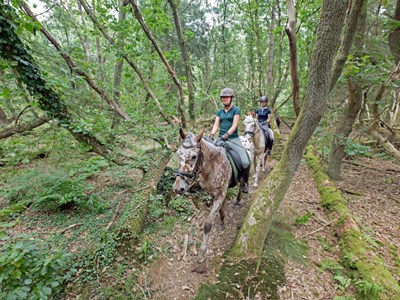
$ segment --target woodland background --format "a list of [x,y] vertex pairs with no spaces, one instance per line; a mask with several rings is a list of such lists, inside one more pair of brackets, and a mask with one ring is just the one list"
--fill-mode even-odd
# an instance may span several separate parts
[[[10,299],[82,298],[87,299],[152,299],[152,291],[140,279],[139,272],[159,259],[169,259],[172,244],[165,248],[158,245],[154,234],[172,235],[174,226],[184,226],[198,211],[198,207],[209,202],[209,197],[198,190],[185,197],[170,194],[175,168],[170,161],[179,144],[178,131],[180,127],[196,133],[203,128],[210,130],[219,102],[220,89],[230,86],[235,92],[235,102],[245,114],[256,109],[260,95],[267,95],[275,118],[280,120],[284,130],[273,124],[277,139],[277,147],[274,153],[277,165],[253,195],[249,215],[262,211],[253,227],[244,221],[228,255],[237,258],[261,257],[273,217],[283,200],[308,145],[307,154],[316,153],[321,164],[314,172],[324,169],[322,188],[340,181],[343,161],[357,162],[358,158],[367,158],[379,166],[391,162],[395,171],[391,176],[394,185],[399,184],[400,29],[400,1],[335,0],[331,1],[266,1],[254,0],[178,1],[174,0],[118,1],[107,0],[3,1],[0,5],[0,250],[0,297]],[[344,288],[330,297],[338,299],[396,299],[399,295],[399,242],[391,246],[392,268],[379,279],[374,265],[365,273],[351,257],[351,250],[341,258],[351,271],[335,282]],[[332,218],[344,237],[340,245],[352,247],[348,236],[358,237],[359,228],[343,204],[339,205],[325,204],[336,216]],[[240,244],[240,236],[254,234],[254,244]],[[370,240],[364,253],[378,252]],[[310,217],[305,214],[297,222],[306,223]],[[196,241],[188,241],[185,247],[196,246]],[[175,293],[176,300],[188,297]],[[398,188],[391,197],[399,199]],[[193,207],[188,199],[201,203]],[[249,299],[258,299],[255,290]],[[265,300],[269,292],[258,296]]]

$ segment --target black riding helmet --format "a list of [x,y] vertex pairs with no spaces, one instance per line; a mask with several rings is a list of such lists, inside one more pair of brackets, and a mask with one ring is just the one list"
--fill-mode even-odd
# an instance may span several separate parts
[[268,97],[266,96],[261,96],[259,102],[268,102]]

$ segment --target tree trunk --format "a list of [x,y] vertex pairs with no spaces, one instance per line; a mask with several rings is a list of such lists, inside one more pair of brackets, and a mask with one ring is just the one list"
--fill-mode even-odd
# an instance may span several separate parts
[[[81,41],[85,56],[85,57],[89,62],[89,50],[90,48],[89,39],[86,33],[84,33],[84,37],[81,40]],[[77,2],[78,9],[80,13],[81,17],[81,21],[84,28],[86,28],[86,20],[83,14],[82,9],[82,8],[79,2]]]
[[29,123],[25,124],[21,124],[9,127],[7,127],[0,131],[0,139],[7,138],[13,135],[21,133],[32,130],[44,124],[50,120],[51,120],[51,118],[46,116],[39,118]]
[[350,79],[348,80],[349,96],[349,100],[347,108],[342,117],[338,122],[336,130],[335,135],[332,142],[332,152],[329,160],[327,174],[333,179],[338,180],[340,175],[340,171],[344,154],[344,150],[346,141],[352,130],[353,125],[356,119],[357,115],[361,108],[362,100],[362,88],[360,84],[356,81]]
[[[361,108],[363,97],[361,83],[359,78],[348,78],[349,101],[346,110],[340,119],[337,126],[334,138],[333,137],[331,155],[329,160],[327,174],[333,179],[338,180],[340,177],[340,172],[346,141],[350,134],[357,116]],[[348,17],[346,22],[345,31],[346,35],[342,42],[339,52],[339,58],[342,54],[347,60],[348,50],[345,49],[349,49],[356,31],[352,29],[359,23],[357,31],[357,36],[355,40],[354,55],[357,58],[359,49],[363,49],[364,41],[365,27],[367,14],[366,13],[366,2],[362,9],[357,7],[358,2],[364,2],[364,0],[356,0]],[[334,67],[334,71],[340,72],[343,69],[344,61],[342,67],[338,66],[343,62],[336,60]],[[330,90],[331,90],[336,80],[333,78],[331,79]],[[348,37],[347,30],[352,31],[352,38]],[[335,72],[332,76],[338,76]],[[340,67],[340,71],[336,69]]]
[[176,0],[168,0],[172,10],[173,15],[179,43],[184,63],[189,95],[189,114],[190,120],[195,121],[195,105],[194,90],[193,79],[190,60],[189,54],[187,48],[185,44],[184,36],[180,21],[176,3]]
[[293,0],[287,0],[288,14],[289,21],[288,28],[285,30],[288,36],[289,41],[290,55],[290,60],[292,83],[292,88],[293,102],[294,110],[297,117],[300,112],[299,89],[299,82],[297,68],[297,46],[295,32],[296,34],[296,13]]
[[[82,70],[78,68],[78,67],[66,53],[61,46],[49,32],[42,26],[40,30],[43,34],[53,45],[56,48],[71,70],[77,74],[86,81],[91,88],[104,100],[108,103],[113,111],[126,120],[130,120],[129,115],[120,108],[112,99],[107,93],[107,92],[98,86],[91,77]],[[20,6],[29,17],[34,21],[40,23],[30,9],[25,3],[21,3]]]
[[[357,29],[357,25],[359,21],[360,17],[361,10],[364,4],[364,0],[351,0],[351,7],[346,20],[344,32],[344,36],[342,40],[338,55],[337,56],[333,70],[333,73],[330,85],[330,91],[332,90],[341,74],[346,61]],[[362,34],[360,39],[362,44],[363,37],[365,32],[360,33]],[[366,9],[366,5],[364,5],[364,10]],[[363,14],[367,14],[364,11]],[[365,22],[365,20],[362,21]]]
[[391,155],[400,162],[400,151],[384,137],[376,130],[372,129],[371,128],[368,132],[369,135],[377,140],[380,145],[385,149],[387,153]]
[[269,98],[273,94],[274,88],[274,60],[275,40],[275,36],[274,31],[276,27],[276,8],[272,6],[271,17],[271,21],[269,31],[268,55],[268,59],[267,80],[267,94]]
[[[121,79],[122,71],[123,67],[123,63],[124,61],[122,56],[118,54],[114,67],[113,90],[113,99],[115,103],[119,104],[120,97],[121,91],[120,93]],[[119,4],[118,21],[120,23],[124,20],[125,20],[126,15],[123,11],[123,7],[126,5],[123,0],[118,0]],[[118,32],[117,41],[118,48],[123,52],[124,48],[124,41],[123,34],[122,32]],[[112,123],[112,127],[114,127],[118,124],[118,120],[115,116]]]
[[308,96],[292,131],[279,163],[273,170],[257,194],[231,250],[230,255],[237,257],[261,257],[266,237],[269,230],[273,215],[283,199],[303,155],[304,148],[318,124],[326,109],[333,60],[340,43],[340,38],[347,2],[346,0],[325,0],[322,5],[320,21],[318,27],[316,41],[311,60],[307,92]]
[[[399,63],[400,59],[400,26],[396,26],[398,27],[388,34],[388,42],[391,53],[392,53],[395,64],[396,65]],[[394,18],[396,21],[400,21],[400,0],[397,0],[397,2],[395,10]]]
[[165,57],[151,33],[149,29],[145,23],[141,13],[137,4],[135,0],[129,0],[134,11],[135,18],[137,19],[148,38],[154,47],[168,71],[170,75],[178,89],[179,93],[178,110],[181,120],[181,124],[183,128],[186,128],[186,119],[184,111],[184,94],[183,90],[182,85],[176,75],[172,68]]

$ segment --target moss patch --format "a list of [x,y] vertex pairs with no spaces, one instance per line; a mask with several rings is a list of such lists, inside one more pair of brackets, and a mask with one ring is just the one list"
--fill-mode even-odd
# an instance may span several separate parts
[[197,296],[195,299],[200,300],[206,300],[211,299],[215,300],[232,299],[244,299],[248,297],[253,300],[257,295],[261,299],[279,299],[277,292],[277,286],[283,284],[285,279],[284,272],[284,265],[283,260],[270,257],[263,259],[259,267],[259,273],[256,272],[258,262],[254,260],[239,261],[230,261],[223,266],[219,272],[218,282],[214,284],[206,284],[201,287]]
[[386,268],[383,260],[375,254],[375,250],[365,239],[363,235],[358,229],[346,206],[344,199],[341,194],[325,173],[322,165],[318,157],[314,155],[314,150],[312,146],[308,146],[306,156],[307,162],[313,171],[317,187],[321,195],[321,199],[323,206],[331,211],[338,213],[341,217],[337,223],[340,240],[340,248],[344,264],[350,271],[358,289],[360,299],[400,299],[400,287],[388,269]]
[[200,289],[195,299],[201,300],[216,299],[256,299],[279,299],[277,292],[278,287],[285,283],[285,277],[284,268],[285,262],[289,259],[302,263],[306,263],[305,259],[308,249],[302,241],[296,240],[290,230],[290,226],[281,221],[275,220],[272,224],[267,236],[263,254],[260,260],[241,260],[229,257],[224,261],[223,265],[218,273],[218,281],[215,283],[208,283],[203,285]]

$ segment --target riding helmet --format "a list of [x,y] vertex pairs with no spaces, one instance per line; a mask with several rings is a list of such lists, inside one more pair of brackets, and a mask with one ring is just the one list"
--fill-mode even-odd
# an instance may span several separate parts
[[221,92],[220,97],[232,97],[232,98],[234,97],[234,93],[232,89],[230,88],[224,88]]
[[268,102],[268,97],[266,96],[261,96],[259,102]]

